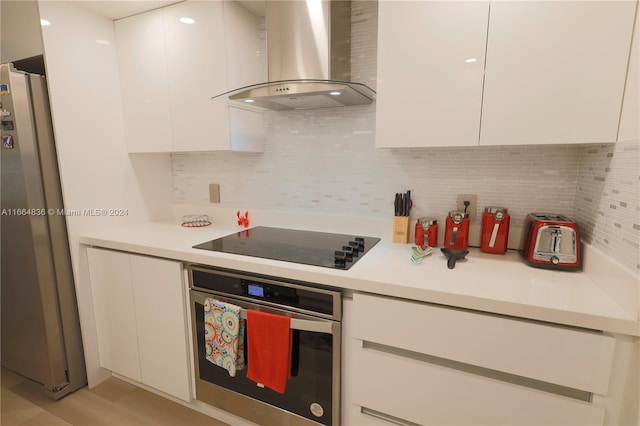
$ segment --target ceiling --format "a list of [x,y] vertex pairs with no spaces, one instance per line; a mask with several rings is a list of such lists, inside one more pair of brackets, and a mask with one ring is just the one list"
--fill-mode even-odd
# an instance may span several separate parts
[[[84,7],[99,15],[115,20],[162,7],[167,5],[182,2],[174,0],[76,0],[75,3]],[[264,16],[264,0],[236,0],[257,16]]]
[[74,3],[92,11],[99,15],[115,20],[143,12],[155,9],[174,3],[178,3],[179,1],[133,0],[111,0],[113,1],[101,0],[96,1],[90,0],[79,0]]

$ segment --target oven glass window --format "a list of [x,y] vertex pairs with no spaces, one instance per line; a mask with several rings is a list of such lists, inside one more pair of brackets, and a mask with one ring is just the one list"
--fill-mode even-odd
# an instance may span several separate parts
[[204,307],[198,303],[194,303],[196,322],[198,360],[200,375],[200,379],[286,410],[322,424],[330,425],[332,417],[332,412],[333,338],[332,334],[293,330],[293,345],[291,378],[288,380],[285,393],[280,394],[270,389],[258,387],[255,382],[246,378],[246,368],[237,372],[235,377],[230,377],[226,370],[213,364],[206,359],[204,344]]

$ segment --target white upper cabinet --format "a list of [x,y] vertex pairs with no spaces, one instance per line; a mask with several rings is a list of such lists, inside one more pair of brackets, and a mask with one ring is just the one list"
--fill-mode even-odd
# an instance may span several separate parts
[[[377,111],[376,146],[385,148],[404,147],[601,143],[638,138],[638,59],[637,46],[626,78],[637,1],[550,1],[380,1],[379,6]],[[627,82],[624,107],[625,78]]]
[[491,3],[487,49],[480,145],[593,143],[616,142],[636,5],[635,1],[496,1]]
[[[223,2],[188,1],[164,8],[164,39],[166,46],[167,69],[174,144],[184,150],[212,150],[223,149],[227,139],[226,106],[211,100],[212,96],[227,90],[227,82],[225,52]],[[186,18],[194,19],[194,23],[183,23]]]
[[639,64],[640,60],[640,23],[640,6],[636,10],[636,21],[628,70],[621,116],[620,125],[618,136],[618,141],[632,140],[636,140],[640,139],[640,99],[640,68]]
[[264,29],[259,26],[255,16],[235,1],[226,1],[224,5],[225,21],[225,30],[226,51],[229,58],[227,62],[228,88],[230,90],[253,84],[264,82],[268,80],[268,70],[266,56],[266,40]]
[[378,54],[376,116],[376,146],[386,148],[428,146],[476,146],[478,142],[481,111],[483,76],[489,6],[489,1],[450,2],[438,1],[397,2],[381,1],[379,7]]
[[[236,87],[231,85],[239,83],[249,84],[260,82],[263,78],[256,50],[260,43],[258,19],[247,10],[233,1],[187,1],[160,9],[119,20],[115,24],[123,101],[127,142],[130,152],[212,151],[221,150],[262,151],[262,116],[258,113],[244,111],[238,112],[222,103],[213,101],[211,97]],[[237,68],[243,68],[243,73],[238,76]],[[250,63],[246,52],[252,52]]]
[[161,9],[114,22],[115,23],[117,49],[127,144],[129,152],[143,152],[152,149],[161,152],[171,151],[173,147],[172,137],[171,114],[169,106],[169,90],[164,42],[163,15]]

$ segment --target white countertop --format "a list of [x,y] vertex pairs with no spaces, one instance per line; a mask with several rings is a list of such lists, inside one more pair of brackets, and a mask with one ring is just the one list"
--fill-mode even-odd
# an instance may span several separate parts
[[[340,270],[251,257],[193,249],[194,245],[239,231],[238,226],[212,226],[201,228],[184,228],[177,224],[148,223],[133,226],[94,232],[81,236],[81,244],[89,245],[159,257],[287,278],[371,293],[557,323],[636,336],[640,336],[640,324],[636,315],[625,310],[584,272],[568,272],[539,269],[527,266],[516,252],[510,251],[505,255],[489,255],[472,248],[466,259],[458,262],[454,270],[448,269],[445,258],[438,248],[419,264],[411,264],[411,244],[393,244],[386,236],[349,270]],[[364,235],[379,236],[369,233]]]

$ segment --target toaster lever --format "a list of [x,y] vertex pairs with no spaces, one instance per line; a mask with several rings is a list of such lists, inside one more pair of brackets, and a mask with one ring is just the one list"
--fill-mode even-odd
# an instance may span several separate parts
[[562,233],[560,229],[556,228],[551,233],[551,237],[549,251],[552,253],[559,253],[560,251],[560,246],[562,237]]

